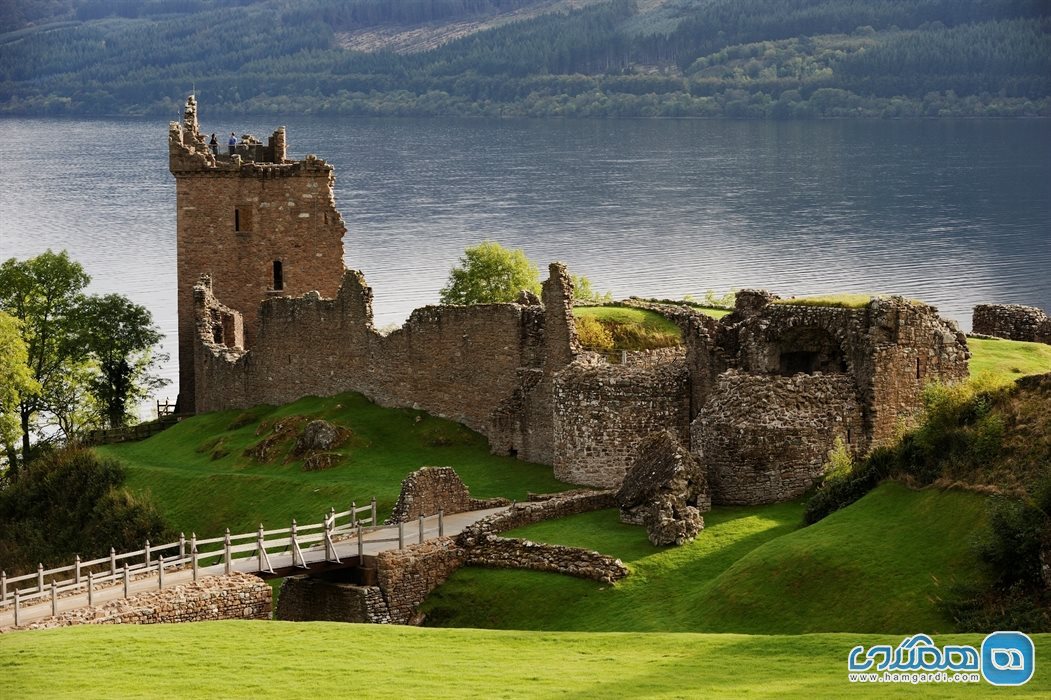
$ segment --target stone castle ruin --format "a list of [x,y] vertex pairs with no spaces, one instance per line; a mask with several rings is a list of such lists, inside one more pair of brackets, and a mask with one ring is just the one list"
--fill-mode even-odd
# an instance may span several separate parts
[[564,265],[552,264],[540,299],[524,293],[516,303],[463,306],[429,306],[415,310],[401,328],[383,335],[372,324],[372,293],[360,271],[343,270],[342,237],[346,231],[333,199],[333,167],[312,155],[300,161],[287,159],[284,128],[275,132],[265,145],[247,142],[232,155],[212,153],[199,130],[195,99],[190,97],[183,122],[169,125],[169,149],[178,202],[180,410],[198,412],[287,402],[306,396],[358,391],[382,405],[414,407],[458,421],[486,435],[494,452],[552,465],[556,478],[581,485],[619,487],[645,436],[668,430],[705,469],[713,503],[758,504],[797,497],[814,483],[837,436],[856,454],[892,437],[900,418],[917,408],[924,383],[966,378],[968,354],[965,336],[932,307],[897,297],[875,298],[860,309],[801,305],[755,289],[738,293],[735,311],[720,321],[682,307],[653,306],[682,328],[682,347],[626,354],[619,365],[580,348],[573,319],[572,284]]

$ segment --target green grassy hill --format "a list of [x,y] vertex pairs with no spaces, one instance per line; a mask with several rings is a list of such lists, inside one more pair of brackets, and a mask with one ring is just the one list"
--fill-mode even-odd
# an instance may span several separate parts
[[855,504],[803,530],[800,503],[753,507],[718,507],[705,516],[706,528],[693,543],[677,548],[657,548],[650,545],[642,528],[619,524],[615,510],[592,513],[526,527],[509,534],[541,541],[592,548],[623,559],[633,573],[614,587],[545,573],[468,568],[458,572],[426,601],[427,623],[441,626],[543,630],[729,632],[764,634],[800,634],[814,632],[948,632],[953,626],[936,605],[938,600],[953,580],[973,581],[975,563],[970,544],[984,522],[984,498],[963,491],[913,490],[888,482]]
[[[281,407],[262,406],[246,411],[224,411],[195,416],[145,441],[96,448],[102,453],[116,457],[129,466],[128,486],[135,491],[150,491],[161,510],[177,530],[213,537],[228,527],[234,532],[252,531],[262,522],[269,527],[285,526],[293,517],[302,522],[317,522],[329,508],[346,509],[354,499],[361,506],[375,495],[381,514],[389,514],[405,475],[423,466],[453,466],[477,498],[500,496],[522,500],[528,491],[549,492],[570,488],[554,479],[549,467],[491,455],[484,437],[453,422],[433,417],[419,410],[380,408],[359,394],[349,393],[327,398],[308,397]],[[321,471],[303,471],[303,460],[290,456],[296,430],[273,442],[268,460],[261,462],[244,454],[280,431],[278,421],[289,420],[301,428],[307,419],[322,418],[350,430],[348,441],[335,451],[343,456],[332,468]]]

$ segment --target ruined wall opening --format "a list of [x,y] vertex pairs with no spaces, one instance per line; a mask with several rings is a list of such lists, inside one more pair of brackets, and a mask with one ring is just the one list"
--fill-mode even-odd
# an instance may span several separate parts
[[778,351],[779,361],[778,372],[783,376],[791,376],[796,374],[833,373],[846,373],[848,368],[845,356],[839,343],[833,335],[823,328],[804,327],[790,330],[778,341]]
[[273,283],[272,290],[283,290],[283,265],[281,261],[275,260],[273,263]]
[[234,232],[251,232],[251,209],[247,207],[236,207],[234,211]]

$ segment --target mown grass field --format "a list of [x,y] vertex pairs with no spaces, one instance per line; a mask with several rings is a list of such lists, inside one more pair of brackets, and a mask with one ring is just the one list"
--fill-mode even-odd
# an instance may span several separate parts
[[705,515],[706,528],[692,544],[660,549],[649,544],[643,528],[620,524],[613,509],[529,526],[508,534],[540,541],[584,547],[622,558],[633,573],[613,586],[541,572],[463,568],[426,600],[427,623],[441,626],[539,630],[729,632],[764,634],[798,634],[812,632],[948,632],[953,626],[936,603],[954,581],[971,582],[977,568],[970,544],[984,521],[984,498],[964,491],[911,490],[897,483],[885,483],[854,505],[802,530],[800,502],[756,507],[718,507]]
[[[434,417],[417,410],[380,408],[359,394],[349,393],[327,398],[308,397],[281,407],[262,406],[245,411],[225,411],[199,415],[145,441],[96,448],[101,452],[116,457],[129,466],[128,486],[134,491],[149,492],[176,529],[204,536],[220,535],[227,526],[234,532],[255,530],[261,521],[268,527],[283,527],[294,517],[301,523],[317,522],[328,508],[346,509],[354,499],[360,506],[376,495],[381,513],[390,513],[404,476],[423,466],[453,466],[476,497],[504,496],[522,500],[528,491],[549,492],[570,488],[552,477],[550,468],[490,454],[485,438],[456,423]],[[278,442],[271,460],[262,464],[243,454],[247,447],[257,444],[271,432],[258,427],[291,416],[323,418],[352,431],[347,443],[336,450],[344,459],[329,470],[306,472],[300,459],[287,459],[294,437]]]
[[[639,634],[447,630],[326,623],[242,622],[139,626],[88,626],[0,635],[0,698],[297,698],[302,697],[479,698],[685,698],[714,697],[797,698],[869,697],[1047,697],[1051,688],[1051,635],[1036,635],[1036,675],[1028,685],[1003,690],[987,685],[856,685],[848,682],[846,659],[852,646],[902,642],[897,635],[822,634],[795,636],[765,636],[651,633]],[[936,644],[980,644],[982,635],[935,636]]]

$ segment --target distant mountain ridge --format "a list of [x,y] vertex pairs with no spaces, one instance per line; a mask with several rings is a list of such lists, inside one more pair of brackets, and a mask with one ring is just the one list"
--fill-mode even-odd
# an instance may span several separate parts
[[0,4],[0,113],[34,115],[178,114],[184,94],[195,84],[208,98],[210,112],[381,115],[676,116],[761,118],[975,116],[1051,116],[1051,3],[1036,0],[428,0],[28,0]]

